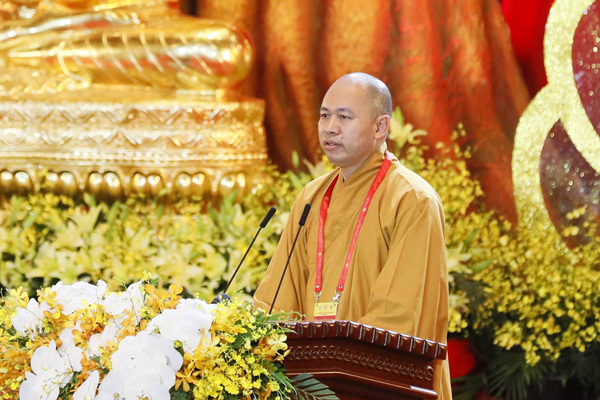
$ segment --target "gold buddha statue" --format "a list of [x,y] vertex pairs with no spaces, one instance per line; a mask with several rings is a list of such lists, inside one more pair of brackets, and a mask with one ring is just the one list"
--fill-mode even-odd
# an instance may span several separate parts
[[179,11],[178,1],[168,0],[0,0],[0,201],[7,196],[48,187],[55,191],[75,195],[87,191],[104,198],[117,198],[134,194],[159,194],[166,188],[176,196],[206,195],[215,200],[235,189],[242,195],[253,187],[267,158],[263,124],[264,104],[263,100],[240,97],[236,89],[250,71],[254,49],[250,38],[244,31],[226,23],[187,16]]
[[21,97],[104,86],[126,90],[149,89],[156,95],[167,90],[192,91],[208,95],[235,88],[249,73],[252,59],[252,46],[250,38],[241,30],[226,23],[196,18],[182,14],[179,10],[177,1],[169,0],[8,0],[0,4],[0,73],[3,77],[0,81],[0,91]]

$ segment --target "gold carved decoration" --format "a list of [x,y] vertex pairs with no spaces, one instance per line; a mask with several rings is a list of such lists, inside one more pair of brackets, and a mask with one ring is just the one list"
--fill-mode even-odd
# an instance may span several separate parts
[[235,189],[243,193],[254,186],[267,159],[264,127],[264,101],[239,97],[237,88],[250,72],[254,47],[245,32],[227,23],[201,19],[181,14],[174,0],[11,0],[2,2],[0,9],[0,194],[7,195],[37,190],[44,187],[74,196],[84,191],[109,199],[138,194],[155,195],[167,188],[176,197],[199,195],[217,198]]
[[[5,193],[20,193],[39,189],[43,180],[59,193],[74,194],[84,191],[103,196],[118,197],[134,194],[157,194],[162,188],[171,188],[176,196],[205,195],[224,195],[235,189],[244,192],[253,186],[253,179],[259,179],[260,168],[267,160],[264,130],[261,122],[264,115],[264,103],[259,100],[238,102],[205,102],[176,106],[172,104],[102,104],[86,102],[51,103],[38,101],[18,102],[0,102],[0,161],[3,170],[0,175],[0,186]],[[38,174],[49,169],[49,174]]]
[[575,31],[580,21],[595,0],[557,0],[550,11],[544,40],[545,67],[549,82],[534,98],[521,117],[516,131],[512,161],[512,170],[515,197],[520,224],[528,228],[542,230],[554,228],[544,202],[544,198],[540,183],[540,165],[542,150],[545,140],[553,126],[560,120],[575,147],[589,165],[600,172],[600,140],[585,110],[577,89],[572,62],[572,53]]

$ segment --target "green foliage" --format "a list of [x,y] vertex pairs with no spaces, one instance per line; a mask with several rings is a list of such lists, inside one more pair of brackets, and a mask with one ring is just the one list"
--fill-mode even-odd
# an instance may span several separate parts
[[539,385],[543,384],[544,378],[550,375],[552,371],[551,366],[545,363],[539,363],[534,366],[530,366],[523,362],[524,356],[523,351],[504,351],[500,352],[493,358],[490,361],[488,369],[486,389],[495,396],[506,399],[523,400],[527,398],[528,390],[532,385]]
[[290,381],[293,385],[291,398],[295,400],[338,400],[338,398],[333,391],[332,391],[325,385],[317,380],[310,374],[303,373],[291,378]]
[[189,400],[189,397],[187,393],[186,392],[176,391],[172,389],[170,392],[170,394],[171,400]]

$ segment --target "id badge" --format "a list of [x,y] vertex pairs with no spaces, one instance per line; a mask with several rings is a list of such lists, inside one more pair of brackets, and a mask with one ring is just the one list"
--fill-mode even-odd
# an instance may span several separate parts
[[313,319],[316,321],[330,320],[334,320],[336,317],[338,304],[333,302],[327,302],[325,303],[319,303],[315,304],[314,311]]

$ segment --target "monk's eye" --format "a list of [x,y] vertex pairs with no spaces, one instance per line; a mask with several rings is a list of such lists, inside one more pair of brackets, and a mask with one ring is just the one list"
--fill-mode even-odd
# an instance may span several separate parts
[[340,115],[340,119],[345,120],[346,120],[350,119],[350,116],[346,115],[342,115],[344,114]]
[[320,119],[325,119],[329,118],[329,114],[323,113],[320,114]]

